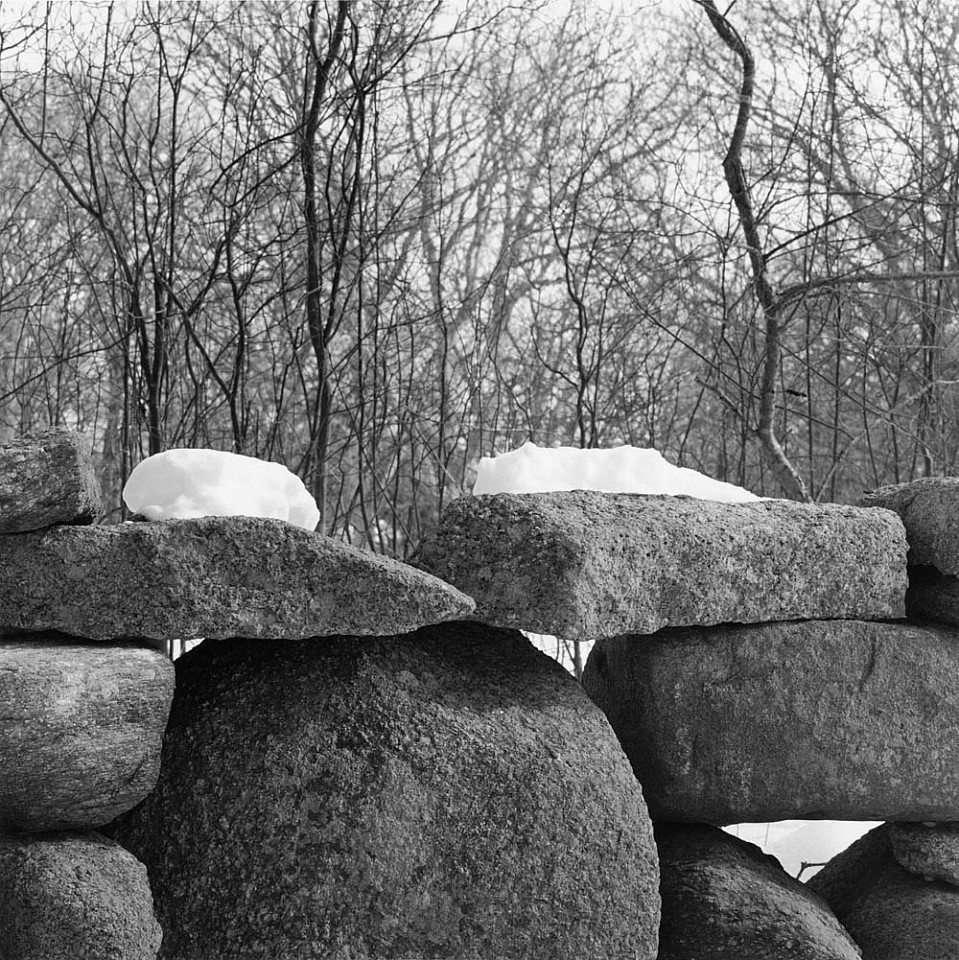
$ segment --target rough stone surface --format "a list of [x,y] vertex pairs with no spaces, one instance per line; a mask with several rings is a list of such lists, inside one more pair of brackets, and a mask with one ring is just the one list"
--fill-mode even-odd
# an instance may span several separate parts
[[651,637],[621,637],[598,642],[584,669],[583,687],[606,713],[636,771],[654,819],[721,824],[798,819],[941,821],[959,819],[959,631],[953,628],[860,621],[810,621],[793,623],[668,630]]
[[959,574],[959,477],[944,478],[923,478],[908,483],[885,486],[866,493],[861,500],[862,505],[893,510],[902,518],[909,546],[908,561],[910,565],[921,566],[927,565],[936,567],[941,573],[954,575]]
[[477,601],[477,620],[575,639],[594,639],[627,633],[650,634],[665,626],[818,618],[892,619],[904,615],[906,545],[901,522],[892,512],[835,505],[814,505],[780,501],[728,504],[688,498],[575,491],[538,494],[506,494],[459,498],[444,511],[437,532],[424,543],[418,560],[424,567],[463,590]]
[[656,823],[655,828],[661,871],[662,916],[659,960],[727,960],[732,957],[768,960],[859,960],[860,952],[823,901],[784,871],[778,861],[756,847],[711,826]]
[[161,930],[154,916],[146,868],[118,844],[96,834],[52,834],[41,838],[25,836],[0,836],[0,951],[3,960],[155,960],[161,941]]
[[245,517],[209,518],[89,527],[64,527],[6,538],[0,557],[0,631],[53,629],[88,638],[141,637],[159,639],[206,637],[300,638],[334,634],[366,635],[407,632],[427,623],[467,617],[474,607],[470,599],[440,580],[397,561],[365,551],[278,520]]
[[897,823],[891,825],[890,838],[893,854],[897,862],[906,870],[925,879],[933,879],[959,886],[959,822],[930,824],[918,823]]
[[173,667],[169,660],[157,651],[129,645],[87,645],[49,635],[31,635],[25,638],[0,640],[0,827],[36,831],[98,827],[137,804],[153,788],[158,774],[162,736],[173,696]]
[[825,900],[862,951],[863,960],[954,960],[959,954],[959,889],[943,883],[926,881],[904,870],[893,858],[889,837],[890,824],[886,824],[871,831],[835,858],[809,881],[807,886]]
[[177,661],[177,688],[156,792],[110,830],[148,866],[165,940],[161,957],[180,960],[216,957],[430,960],[434,958],[653,960],[659,920],[658,868],[652,831],[640,790],[606,720],[571,676],[516,632],[463,623],[429,627],[403,637],[332,638],[326,643],[205,642]]
[[66,523],[92,523],[102,509],[101,493],[92,463],[89,440],[79,434],[63,431],[54,431],[44,434],[15,440],[0,446],[0,534],[23,532]]

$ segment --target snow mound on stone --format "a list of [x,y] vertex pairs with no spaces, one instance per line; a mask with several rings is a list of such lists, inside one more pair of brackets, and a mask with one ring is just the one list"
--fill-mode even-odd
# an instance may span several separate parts
[[671,465],[657,450],[625,445],[607,449],[582,449],[570,447],[541,448],[529,441],[517,449],[498,456],[480,458],[473,494],[552,492],[584,489],[618,493],[685,495],[701,499],[725,502],[748,502],[762,499],[744,488],[714,479],[694,470]]
[[206,449],[172,449],[147,458],[134,468],[123,490],[123,499],[130,510],[151,520],[188,519],[209,516],[245,516],[278,519],[314,531],[319,519],[319,511],[315,501],[299,478],[281,464],[242,455]]

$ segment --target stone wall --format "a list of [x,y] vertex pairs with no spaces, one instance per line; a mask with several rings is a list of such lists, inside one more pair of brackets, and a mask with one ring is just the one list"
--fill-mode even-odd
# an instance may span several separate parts
[[[224,518],[101,526],[82,440],[52,434],[0,450],[0,888],[0,957],[20,958],[512,958],[953,957],[959,944],[959,846],[951,820],[959,821],[959,604],[949,604],[950,552],[959,542],[950,507],[959,480],[878,491],[858,507],[768,501],[744,504],[583,492],[463,498],[450,506],[412,567],[274,521]],[[723,823],[794,818],[889,820],[804,887],[756,848],[720,831]],[[581,686],[527,642],[520,629],[596,641]],[[207,638],[173,665],[159,651],[170,639]],[[929,910],[938,918],[936,937],[920,936]]]

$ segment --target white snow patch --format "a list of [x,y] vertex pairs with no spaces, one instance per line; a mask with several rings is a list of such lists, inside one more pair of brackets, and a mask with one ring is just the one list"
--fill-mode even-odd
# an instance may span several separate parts
[[130,510],[151,520],[184,519],[208,516],[250,516],[283,520],[309,530],[314,530],[319,519],[319,511],[315,501],[299,478],[281,464],[227,452],[203,449],[172,449],[147,458],[134,468],[123,490],[123,499]]
[[530,441],[517,449],[498,456],[481,458],[473,491],[475,495],[507,492],[526,493],[572,490],[592,490],[621,493],[685,495],[701,499],[726,502],[748,502],[762,499],[744,488],[714,479],[696,471],[671,464],[656,450],[625,445],[607,449],[584,449],[569,447],[541,448]]

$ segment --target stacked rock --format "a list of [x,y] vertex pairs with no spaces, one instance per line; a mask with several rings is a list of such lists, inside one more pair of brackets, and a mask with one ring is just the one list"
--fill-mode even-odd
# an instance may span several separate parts
[[[474,596],[483,622],[596,642],[585,667],[583,686],[606,714],[636,772],[657,829],[663,896],[660,960],[700,960],[752,956],[773,959],[859,957],[860,949],[820,897],[785,873],[777,861],[718,829],[724,824],[792,818],[915,821],[948,820],[959,810],[959,704],[954,679],[959,673],[959,636],[954,629],[904,621],[907,541],[901,519],[891,509],[771,501],[725,504],[685,498],[578,492],[469,497],[451,504],[421,555],[425,567]],[[927,956],[907,951],[865,954],[866,958]]]
[[[466,621],[476,606],[469,597],[429,573],[277,520],[211,517],[110,526],[60,527],[8,537],[0,554],[0,621],[7,632],[70,630],[116,649],[115,638],[134,636],[149,644],[196,636],[207,639],[176,661],[176,688],[165,735],[156,790],[105,829],[147,866],[163,938],[158,955],[165,960],[228,958],[537,958],[626,957],[654,960],[659,922],[658,864],[649,815],[633,773],[601,711],[569,675],[516,631]],[[134,715],[134,706],[115,706],[117,715]],[[140,953],[96,953],[125,960]]]
[[[915,809],[872,831],[832,861],[808,883],[825,899],[862,948],[865,958],[908,957],[918,960],[945,960],[959,955],[959,778],[955,772],[956,744],[959,734],[957,684],[959,676],[959,500],[959,478],[930,478],[880,488],[863,496],[862,505],[893,510],[902,518],[909,546],[907,614],[924,636],[937,637],[936,654],[916,659],[912,670],[898,678],[898,686],[912,695],[915,724],[929,724],[924,747],[927,756],[935,760],[925,772],[928,790],[937,789],[943,801],[934,811]],[[909,769],[890,769],[895,778],[910,776]]]
[[141,800],[154,786],[158,772],[161,740],[173,693],[173,667],[161,653],[119,632],[106,643],[92,642],[75,623],[66,620],[56,628],[21,614],[18,597],[35,589],[28,579],[57,577],[59,591],[83,598],[87,587],[71,576],[40,568],[20,570],[15,563],[25,543],[67,531],[91,530],[101,506],[88,445],[75,434],[55,433],[18,441],[0,448],[0,561],[7,587],[0,603],[0,890],[0,954],[5,960],[99,958],[153,960],[162,936],[156,921],[145,867],[121,846],[96,831]]

